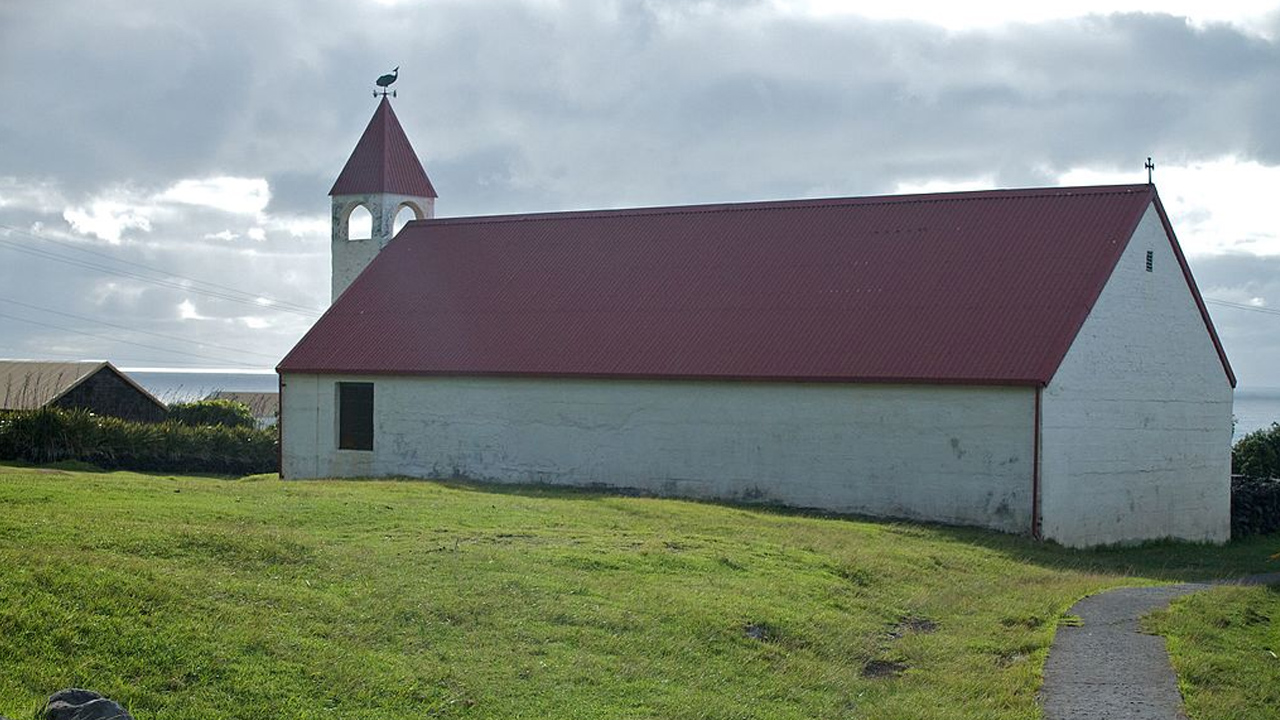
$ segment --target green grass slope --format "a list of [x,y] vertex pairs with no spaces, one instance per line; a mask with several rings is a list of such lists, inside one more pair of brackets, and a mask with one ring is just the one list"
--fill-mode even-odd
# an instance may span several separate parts
[[1144,620],[1144,628],[1166,637],[1188,713],[1192,720],[1272,720],[1280,714],[1280,586],[1220,587],[1176,600],[1168,610],[1158,611]]
[[1076,599],[1107,586],[1264,571],[1270,549],[1265,540],[1216,548],[1170,544],[1123,551],[1076,552],[976,530],[807,517],[756,509],[531,487],[503,488],[422,482],[229,480],[0,467],[0,714],[28,718],[51,691],[69,686],[91,687],[120,701],[140,719],[330,718],[1036,718],[1040,672],[1057,620]]

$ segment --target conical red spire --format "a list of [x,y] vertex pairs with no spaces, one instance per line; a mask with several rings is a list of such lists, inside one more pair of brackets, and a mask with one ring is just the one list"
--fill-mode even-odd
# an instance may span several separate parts
[[438,197],[387,98],[383,98],[330,192],[329,196],[381,193],[390,193],[419,197],[434,198]]

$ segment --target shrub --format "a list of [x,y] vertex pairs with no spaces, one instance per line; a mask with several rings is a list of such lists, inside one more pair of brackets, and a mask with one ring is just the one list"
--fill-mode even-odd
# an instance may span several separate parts
[[213,426],[253,428],[256,424],[250,408],[243,403],[222,399],[208,399],[184,403],[176,403],[169,406],[169,419],[187,426]]
[[65,410],[56,408],[41,408],[36,410],[11,412],[6,415],[0,429],[4,437],[0,442],[0,448],[18,458],[40,463],[51,462],[93,454],[99,443],[95,418],[89,411],[82,409]]
[[1236,477],[1232,479],[1231,498],[1231,531],[1233,539],[1254,534],[1268,534],[1280,531],[1280,480]]
[[13,414],[12,411],[4,410],[0,410],[0,458],[11,458],[16,457],[16,449],[12,444],[12,440],[8,428],[9,421]]
[[1250,478],[1280,478],[1280,423],[1273,423],[1269,428],[1259,429],[1244,436],[1232,447],[1232,473]]
[[211,425],[194,427],[171,421],[163,423],[138,423],[111,417],[98,417],[84,410],[43,409],[11,412],[0,417],[0,459],[14,459],[42,463],[70,460],[88,462],[106,468],[179,472],[201,472],[240,475],[277,471],[277,434],[275,428],[265,429]]
[[1280,438],[1280,424],[1274,423],[1269,427],[1250,432],[1233,445],[1231,459],[1232,479],[1231,512],[1232,534],[1235,537],[1280,531],[1280,478]]

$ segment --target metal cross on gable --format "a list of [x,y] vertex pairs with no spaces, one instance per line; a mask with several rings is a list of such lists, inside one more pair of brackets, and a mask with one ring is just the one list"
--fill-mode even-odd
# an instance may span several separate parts
[[1148,157],[1146,162],[1143,166],[1147,169],[1148,175],[1148,185],[1153,184],[1153,172],[1156,166],[1153,162],[1151,157]]

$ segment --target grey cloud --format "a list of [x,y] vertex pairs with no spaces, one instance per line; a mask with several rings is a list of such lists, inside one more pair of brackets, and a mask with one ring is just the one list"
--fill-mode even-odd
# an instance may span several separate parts
[[[23,33],[9,32],[11,68],[0,79],[5,94],[33,96],[44,87],[57,88],[26,107],[4,110],[4,153],[26,177],[60,167],[85,191],[109,178],[186,177],[212,173],[325,173],[340,165],[370,108],[358,101],[385,65],[402,64],[402,114],[414,137],[444,158],[490,142],[521,142],[535,165],[561,158],[589,189],[621,168],[652,193],[695,200],[704,192],[680,180],[686,164],[716,160],[723,175],[739,176],[741,168],[724,167],[733,147],[751,146],[764,167],[755,177],[841,173],[852,192],[881,190],[923,158],[971,175],[1002,167],[1001,176],[1034,177],[1028,168],[1128,162],[1152,152],[1175,159],[1235,152],[1275,160],[1276,46],[1221,25],[1198,29],[1165,15],[1119,15],[989,32],[947,33],[921,24],[777,19],[761,28],[732,20],[737,3],[706,3],[702,13],[671,3],[622,3],[593,10],[512,3],[401,5],[228,3],[220,6],[116,4],[114,13],[75,14],[72,6],[55,4],[47,15],[10,9]],[[548,188],[551,204],[572,203],[573,182]],[[808,160],[817,154],[845,157],[847,167],[813,167]],[[653,17],[676,12],[675,24]],[[808,176],[786,186],[814,184]]]
[[[1276,358],[1280,358],[1280,315],[1269,312],[1259,312],[1221,305],[1210,302],[1208,308],[1239,380],[1242,388],[1262,386],[1280,387]],[[1198,287],[1206,298],[1245,304],[1259,298],[1269,310],[1280,310],[1280,257],[1260,257],[1241,255],[1223,255],[1191,258],[1190,262]]]
[[[1280,46],[1221,24],[1198,29],[1170,16],[1133,14],[953,33],[923,23],[771,16],[764,2],[648,0],[582,3],[440,2],[386,6],[349,0],[179,3],[109,0],[94,4],[12,0],[0,6],[0,94],[16,100],[0,106],[0,158],[4,174],[28,181],[51,180],[73,205],[122,183],[155,192],[183,178],[231,175],[268,178],[273,194],[268,214],[328,217],[327,191],[374,109],[372,79],[399,64],[397,112],[441,195],[437,211],[447,215],[887,192],[903,181],[991,176],[1002,186],[1052,182],[1054,172],[1077,166],[1132,167],[1137,181],[1146,155],[1171,163],[1232,154],[1280,164]],[[313,304],[326,301],[325,239],[300,240],[275,229],[262,244],[244,238],[248,220],[190,210],[117,250],[123,256]],[[101,278],[0,256],[0,284],[26,296],[54,296],[62,308],[82,308]],[[156,288],[131,305],[108,308],[179,333],[191,328],[171,318],[181,294]],[[283,352],[306,324],[259,332],[209,323],[236,343]],[[1263,280],[1229,260],[1197,259],[1197,270],[1225,289]],[[0,222],[24,226],[38,219],[65,228],[58,214],[0,209]],[[194,298],[202,313],[226,319],[253,309]],[[1230,338],[1273,316],[1237,321],[1215,308]],[[225,229],[243,236],[231,242],[202,238]]]
[[326,214],[328,207],[327,195],[336,177],[336,170],[329,177],[313,173],[303,173],[283,171],[267,175],[272,198],[266,211],[273,213],[294,214]]
[[[61,4],[11,8],[6,62],[0,92],[34,100],[0,111],[0,150],[19,175],[34,177],[53,171],[82,193],[119,178],[148,182],[211,174],[326,177],[340,167],[371,109],[370,80],[396,63],[402,67],[400,114],[426,162],[453,164],[461,156],[484,157],[486,146],[519,144],[531,178],[546,174],[545,206],[646,201],[694,201],[720,194],[719,185],[756,197],[748,177],[782,193],[819,185],[852,193],[882,191],[918,168],[969,176],[993,173],[1012,182],[1042,178],[1044,169],[1090,164],[1128,165],[1152,153],[1173,160],[1236,153],[1266,161],[1280,160],[1280,134],[1272,127],[1280,88],[1277,46],[1223,25],[1199,29],[1166,15],[1124,15],[952,34],[918,23],[801,20],[790,16],[749,23],[736,19],[740,3],[628,2],[557,7],[506,2],[381,6],[344,3],[249,3],[210,5],[117,3],[91,15]],[[470,207],[482,188],[440,178],[441,191]]]

